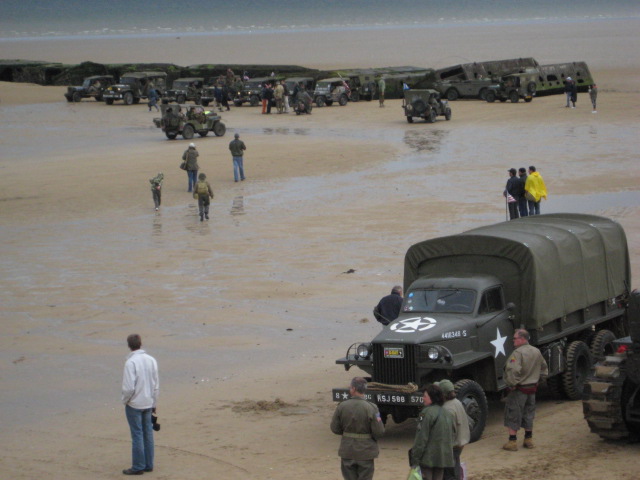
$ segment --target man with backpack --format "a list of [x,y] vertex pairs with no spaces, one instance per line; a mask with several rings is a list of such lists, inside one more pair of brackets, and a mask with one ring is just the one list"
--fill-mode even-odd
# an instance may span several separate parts
[[198,204],[200,220],[202,222],[205,218],[209,220],[209,214],[210,198],[214,198],[214,194],[210,185],[206,179],[206,175],[203,173],[198,174],[198,181],[195,186],[194,191],[194,199],[198,199]]

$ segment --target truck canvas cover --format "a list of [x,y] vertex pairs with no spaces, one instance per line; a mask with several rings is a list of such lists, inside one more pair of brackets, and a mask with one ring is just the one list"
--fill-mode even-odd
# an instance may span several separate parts
[[418,278],[423,276],[438,277],[475,274],[495,275],[503,284],[506,300],[516,304],[515,317],[529,329],[539,328],[556,319],[585,307],[624,294],[630,286],[630,264],[625,233],[621,226],[612,220],[598,216],[578,214],[547,214],[527,217],[475,229],[456,235],[424,241],[409,247],[405,257],[404,291]]

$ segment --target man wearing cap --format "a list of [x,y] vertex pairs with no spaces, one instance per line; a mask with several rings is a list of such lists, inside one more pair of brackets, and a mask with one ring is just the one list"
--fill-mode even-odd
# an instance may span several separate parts
[[379,449],[376,440],[384,434],[385,429],[377,406],[364,398],[367,382],[363,377],[353,377],[350,386],[350,399],[341,402],[335,410],[330,426],[332,432],[342,437],[338,453],[341,458],[341,469],[344,480],[372,480],[374,472],[374,459],[378,457]]
[[186,170],[188,177],[188,192],[192,192],[196,184],[198,175],[199,166],[197,160],[199,154],[194,143],[190,143],[189,147],[183,154],[182,158],[186,163]]
[[243,165],[243,153],[246,149],[246,146],[243,141],[239,140],[239,134],[235,132],[234,136],[234,140],[231,141],[229,145],[229,149],[231,153],[233,161],[234,174],[234,178],[235,182],[241,181],[245,180]]
[[453,452],[455,463],[455,468],[444,468],[444,480],[462,480],[461,462],[460,459],[463,448],[470,440],[470,428],[467,414],[462,404],[456,397],[455,388],[453,384],[450,380],[445,379],[434,383],[442,390],[445,400],[443,408],[450,413],[453,418],[453,425],[455,438],[453,445]]
[[522,427],[525,431],[523,447],[530,449],[535,447],[532,438],[533,423],[535,415],[535,396],[539,382],[548,376],[548,366],[540,351],[535,347],[529,344],[529,333],[523,329],[519,329],[514,332],[513,343],[515,348],[504,367],[504,379],[508,389],[505,406],[504,424],[509,434],[508,442],[503,445],[503,449],[509,451],[517,451],[517,431]]
[[524,189],[527,177],[527,170],[523,167],[518,168],[518,175],[521,186],[522,194],[518,201],[519,214],[521,218],[528,216],[528,205],[527,200],[525,196],[525,191]]
[[524,194],[524,186],[517,176],[517,172],[515,168],[511,168],[508,170],[509,178],[507,182],[506,187],[503,193],[507,203],[510,220],[513,220],[519,218],[518,210],[519,200]]

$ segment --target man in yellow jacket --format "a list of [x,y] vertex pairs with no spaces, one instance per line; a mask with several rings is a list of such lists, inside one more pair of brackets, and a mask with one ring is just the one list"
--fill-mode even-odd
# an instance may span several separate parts
[[547,190],[543,178],[536,170],[536,166],[530,166],[528,170],[528,175],[525,184],[525,195],[528,203],[529,215],[540,215],[540,203],[542,198],[547,199]]

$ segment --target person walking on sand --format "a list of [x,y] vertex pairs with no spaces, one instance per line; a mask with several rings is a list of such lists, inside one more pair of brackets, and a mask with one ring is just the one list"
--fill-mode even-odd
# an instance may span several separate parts
[[182,158],[186,163],[186,170],[188,177],[188,192],[192,192],[195,185],[197,181],[198,175],[199,166],[197,160],[199,154],[194,143],[190,143],[189,147],[183,154]]
[[598,89],[596,84],[594,84],[590,86],[588,90],[592,105],[593,108],[592,113],[597,113],[596,102],[597,101]]
[[529,333],[523,329],[519,329],[514,332],[513,343],[515,348],[504,367],[504,379],[508,389],[505,406],[504,425],[508,430],[509,438],[502,448],[508,451],[517,451],[517,431],[522,427],[525,431],[523,447],[530,449],[535,447],[532,439],[533,423],[535,415],[535,396],[539,382],[548,376],[548,366],[540,351],[535,347],[529,344]]
[[231,141],[229,145],[229,149],[231,153],[233,162],[234,174],[234,181],[236,182],[245,180],[245,176],[243,166],[243,154],[246,149],[245,143],[239,139],[240,135],[236,132],[234,135],[234,140]]
[[374,460],[379,454],[377,439],[384,434],[385,429],[377,406],[364,398],[368,382],[362,377],[353,377],[349,387],[350,398],[338,404],[333,416],[330,426],[331,430],[334,434],[342,436],[338,453],[341,458],[341,472],[345,480],[372,480],[374,473]]
[[159,112],[159,108],[157,104],[158,98],[158,93],[154,86],[152,84],[149,88],[148,95],[148,107],[150,112],[154,106],[157,112],[158,110]]
[[540,214],[540,201],[547,198],[547,192],[545,183],[541,175],[536,170],[536,166],[530,166],[528,171],[529,175],[527,177],[525,184],[525,195],[527,198],[529,210],[529,216]]
[[194,189],[194,199],[198,199],[198,206],[200,219],[201,223],[204,219],[209,220],[209,213],[210,199],[214,198],[214,193],[209,183],[206,179],[206,175],[204,173],[200,173],[198,177],[199,180]]
[[386,83],[383,77],[382,76],[378,82],[379,107],[384,107]]
[[154,177],[149,180],[151,187],[152,195],[154,202],[155,206],[155,210],[158,211],[161,203],[161,192],[162,184],[164,176],[162,172],[160,172]]
[[152,472],[154,465],[154,447],[152,413],[155,413],[159,390],[159,379],[157,363],[154,358],[141,349],[142,344],[140,335],[132,334],[127,337],[127,343],[131,352],[128,356],[124,367],[122,387],[122,401],[125,406],[126,417],[130,428],[132,443],[132,466],[122,472],[126,475],[140,475],[146,472]]

